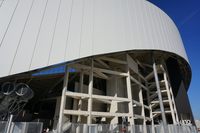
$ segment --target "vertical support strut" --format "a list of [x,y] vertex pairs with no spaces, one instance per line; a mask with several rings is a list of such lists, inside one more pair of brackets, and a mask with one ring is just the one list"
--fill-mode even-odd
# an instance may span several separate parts
[[[84,75],[83,71],[81,71],[80,76],[80,93],[83,93],[83,85]],[[80,111],[82,107],[82,99],[80,99],[78,105],[78,110]],[[77,122],[81,122],[81,115],[78,115],[78,117]]]
[[[127,66],[126,70],[127,68],[127,72],[128,76],[126,78],[127,90],[128,98],[130,101],[128,105],[129,107],[129,114],[131,115],[130,120],[129,120],[131,125],[135,125],[134,120],[134,115],[133,106],[132,93],[131,86],[130,71],[128,65]],[[127,58],[127,65],[129,63]]]
[[164,128],[164,133],[168,133],[167,123],[165,113],[163,102],[160,88],[160,83],[159,82],[157,70],[155,61],[154,60],[153,65],[154,77],[155,79],[157,91],[158,96],[159,100],[159,101],[161,112],[162,119],[163,121],[162,120]]
[[[141,114],[143,117],[143,124],[144,128],[142,129],[144,129],[144,133],[147,133],[146,121],[145,112],[143,98],[143,91],[141,86],[138,88],[140,88],[139,93],[139,102],[140,102],[142,106],[140,107],[142,107],[141,110]],[[141,79],[139,78],[140,83],[141,83]]]
[[[79,83],[80,81],[79,85],[80,89],[79,88],[80,93],[83,93],[83,85],[84,77],[84,73],[82,70],[80,73],[80,79]],[[81,111],[82,107],[82,102],[83,102],[81,98],[80,97],[78,104],[78,110]],[[76,132],[77,133],[81,133],[81,129],[80,126],[78,126]],[[81,121],[81,115],[78,115],[77,122],[80,123]]]
[[[147,93],[147,100],[150,110],[150,115],[152,128],[152,133],[155,133],[154,121],[152,112],[152,108],[150,100],[150,92],[148,88]],[[148,86],[148,84],[146,81],[145,86]]]
[[94,62],[93,64],[93,59],[91,59],[91,68],[89,78],[88,95],[89,93],[88,105],[88,109],[89,115],[87,119],[87,124],[92,124],[92,118],[91,114],[92,110],[92,101],[93,87],[93,66]]
[[63,132],[62,129],[63,123],[64,111],[66,103],[66,95],[65,94],[67,90],[68,80],[69,74],[68,70],[68,66],[66,65],[65,69],[64,82],[62,93],[61,101],[60,108],[59,118],[58,123],[58,127],[57,125],[58,129],[57,127],[58,133],[62,133]]

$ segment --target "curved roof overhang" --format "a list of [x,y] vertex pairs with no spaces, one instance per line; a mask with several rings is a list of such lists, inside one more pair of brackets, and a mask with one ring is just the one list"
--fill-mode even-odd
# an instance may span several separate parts
[[168,53],[171,53],[181,60],[186,67],[189,74],[189,81],[190,83],[191,71],[186,53],[178,30],[174,23],[162,10],[145,0],[120,0],[116,1],[100,0],[55,0],[8,0],[4,2],[0,8],[0,67],[1,65],[0,76],[2,78],[55,65],[92,56],[119,52],[124,51],[140,50],[157,51],[164,51]]

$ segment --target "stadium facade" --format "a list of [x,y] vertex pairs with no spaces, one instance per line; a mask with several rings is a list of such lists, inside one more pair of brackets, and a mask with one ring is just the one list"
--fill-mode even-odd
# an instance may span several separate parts
[[[60,131],[69,123],[96,124],[119,124],[126,119],[128,124],[133,125],[155,125],[161,123],[179,125],[181,120],[189,120],[193,122],[193,117],[187,94],[191,78],[191,68],[178,30],[174,23],[162,10],[145,0],[2,0],[0,3],[0,56],[1,110],[2,119],[6,119],[8,114],[4,112],[10,112],[16,115],[16,121],[27,121],[27,122],[39,120],[43,121],[45,126]],[[19,100],[13,104],[26,103],[16,111],[12,111],[10,107],[13,103],[13,99]],[[28,93],[31,88],[32,94],[26,94]],[[17,88],[22,87],[21,92]],[[26,98],[20,98],[25,95]]]

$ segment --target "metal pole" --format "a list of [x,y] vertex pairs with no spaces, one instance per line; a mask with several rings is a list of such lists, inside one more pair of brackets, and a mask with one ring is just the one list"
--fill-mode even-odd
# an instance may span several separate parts
[[6,133],[10,133],[10,131],[12,123],[13,115],[11,114],[9,118],[8,122],[7,126],[8,124],[6,131]]
[[165,113],[164,107],[161,94],[160,85],[158,75],[155,61],[153,60],[154,61],[153,64],[153,68],[155,80],[156,84],[157,92],[159,100],[159,101],[161,112],[163,123],[164,129],[164,133],[168,133],[169,132],[167,127],[167,123]]
[[66,98],[65,94],[67,90],[68,80],[69,74],[68,70],[68,66],[66,65],[65,71],[64,84],[62,92],[62,94],[60,106],[60,111],[59,115],[58,126],[57,125],[58,128],[57,129],[58,133],[62,133],[64,131],[62,130],[63,124],[63,119],[64,115],[63,115],[65,107],[66,99]]

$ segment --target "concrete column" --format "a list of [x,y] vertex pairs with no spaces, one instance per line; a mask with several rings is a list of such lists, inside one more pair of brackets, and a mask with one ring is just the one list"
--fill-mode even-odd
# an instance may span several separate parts
[[53,121],[54,119],[53,127],[54,131],[57,127],[57,126],[59,118],[60,109],[61,97],[57,97],[56,101],[56,105],[54,117]]
[[[80,82],[79,87],[80,85],[79,91],[80,89],[80,93],[83,93],[83,85],[84,75],[83,71],[81,71],[80,76]],[[80,99],[78,103],[78,110],[81,111],[82,105],[82,99]],[[81,133],[82,131],[81,132],[81,128],[79,125],[76,130],[76,133]],[[77,122],[80,123],[81,123],[81,115],[78,115],[78,117]]]
[[[81,71],[80,76],[80,93],[83,93],[83,85],[84,75],[83,71]],[[80,111],[82,107],[82,99],[80,99],[78,105],[78,110]],[[81,122],[81,117],[79,114],[77,122]]]
[[[131,83],[130,74],[129,65],[128,64],[126,70],[128,75],[126,78],[127,90],[127,94],[128,98],[130,101],[128,105],[129,109],[129,114],[131,114],[131,117],[129,118],[130,120],[129,121],[131,125],[135,125],[134,120],[134,116],[133,105],[132,92],[131,87]],[[127,64],[129,63],[127,58]]]
[[[151,129],[152,133],[155,133],[154,121],[153,117],[151,104],[150,101],[150,93],[148,88],[147,93],[147,99],[150,110],[150,115],[151,121],[152,131]],[[146,87],[148,87],[147,81],[145,84]]]
[[[143,93],[141,86],[138,88],[140,88],[139,93],[139,101],[142,105],[141,114],[142,117],[143,115],[143,124],[144,128],[142,129],[144,129],[144,133],[147,133],[146,121],[145,112],[143,98],[143,96],[142,91]],[[141,79],[139,78],[140,83],[141,81]]]
[[[114,97],[118,97],[118,90],[117,92],[118,88],[118,81],[117,77],[113,77],[115,76],[111,77],[108,81],[107,79],[107,87],[106,91],[107,91],[106,93],[109,97],[109,95]],[[113,100],[112,99],[109,110],[110,113],[114,113],[118,111],[118,102]],[[118,124],[118,118],[117,116],[113,118],[110,122],[110,124]]]
[[58,129],[57,127],[58,133],[62,133],[63,131],[62,132],[63,121],[64,113],[63,113],[65,108],[66,102],[66,95],[65,94],[67,90],[68,80],[69,74],[68,70],[68,66],[66,65],[65,71],[64,82],[62,93],[61,101],[60,110],[58,124]]
[[88,109],[89,115],[87,119],[87,124],[92,124],[92,118],[91,114],[92,108],[92,100],[93,86],[93,59],[91,59],[91,68],[89,78],[88,95],[89,93],[88,105]]

